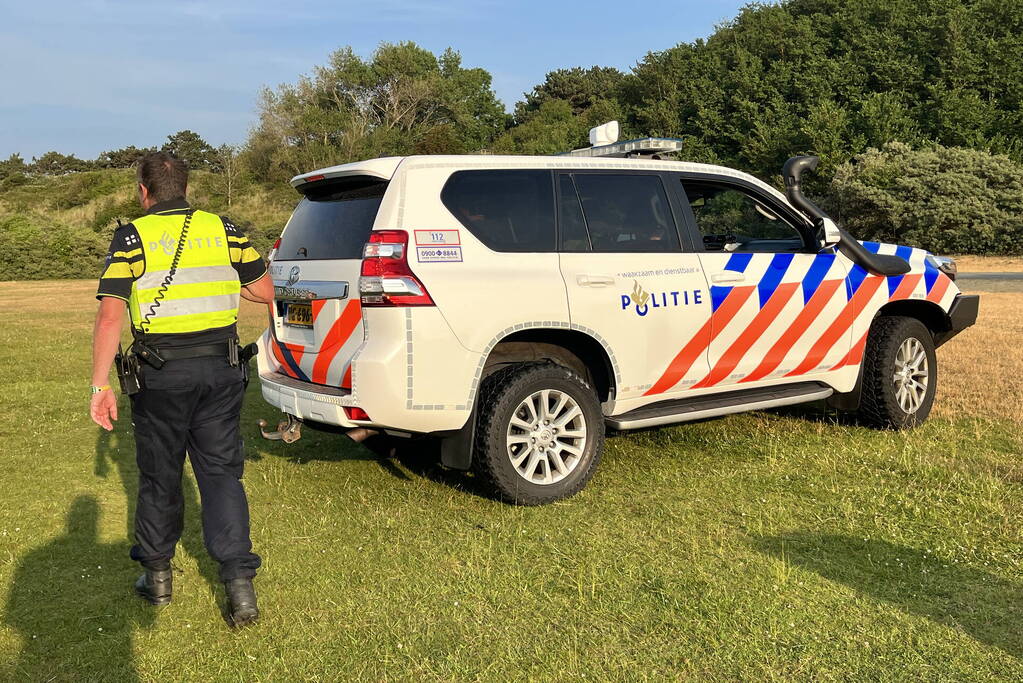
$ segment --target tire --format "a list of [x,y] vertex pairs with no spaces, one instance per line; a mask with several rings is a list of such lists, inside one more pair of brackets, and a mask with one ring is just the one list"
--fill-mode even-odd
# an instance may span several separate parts
[[932,333],[923,323],[914,318],[895,316],[883,316],[873,321],[868,337],[862,367],[862,392],[857,415],[861,422],[876,428],[902,430],[918,425],[926,419],[932,407],[938,378],[935,350]]
[[[545,362],[513,365],[498,371],[484,380],[480,391],[473,467],[500,499],[518,505],[541,505],[569,497],[579,492],[590,479],[602,455],[604,439],[603,417],[595,390],[576,372],[560,365]],[[547,410],[545,415],[542,407],[546,399]],[[543,424],[545,416],[552,424]]]

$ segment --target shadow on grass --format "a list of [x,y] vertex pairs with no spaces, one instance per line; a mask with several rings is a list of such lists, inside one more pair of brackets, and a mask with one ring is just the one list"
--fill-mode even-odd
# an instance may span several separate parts
[[1023,659],[1023,586],[985,571],[954,564],[923,550],[877,540],[870,540],[838,535],[825,535],[806,532],[761,538],[753,542],[759,551],[800,568],[810,570],[827,579],[841,583],[873,599],[889,603],[905,611],[963,631],[982,643],[999,648],[1017,658]]
[[836,426],[853,427],[863,426],[855,414],[839,410],[828,405],[826,401],[815,401],[807,403],[797,404],[770,409],[762,412],[782,417],[786,417]]
[[17,680],[93,680],[128,681],[139,680],[134,665],[132,638],[135,627],[151,627],[157,611],[133,597],[131,585],[136,573],[124,562],[129,549],[128,542],[102,543],[97,538],[99,506],[94,496],[81,496],[71,504],[64,534],[23,556],[14,574],[9,598],[4,615],[4,622],[18,632],[24,643],[14,668]]
[[[472,473],[445,468],[440,463],[440,442],[436,439],[391,437],[383,434],[371,437],[359,444],[346,436],[343,428],[304,423],[302,440],[295,444],[284,444],[280,442],[262,441],[268,453],[277,454],[296,464],[304,464],[314,461],[324,462],[367,461],[376,462],[386,473],[401,481],[411,481],[413,476],[418,477],[482,498],[493,500],[492,494]],[[307,440],[306,433],[313,438]]]
[[[100,428],[97,435],[94,471],[99,478],[107,478],[113,465],[125,494],[127,505],[125,516],[127,539],[134,539],[134,522],[138,493],[138,472],[136,464],[135,446],[130,419],[130,406],[123,400],[119,406],[121,418],[115,425],[114,431],[110,432]],[[182,477],[185,524],[180,543],[185,552],[196,560],[200,573],[212,592],[216,593],[220,588],[219,567],[206,551],[203,540],[201,524],[201,510],[198,493],[190,477]],[[122,559],[128,559],[127,549]]]

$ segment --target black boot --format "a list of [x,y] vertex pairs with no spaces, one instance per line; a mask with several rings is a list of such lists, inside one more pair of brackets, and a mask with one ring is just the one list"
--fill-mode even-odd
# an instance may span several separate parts
[[153,605],[165,605],[171,603],[172,593],[172,572],[170,568],[159,570],[146,568],[145,573],[141,575],[135,584],[136,593]]
[[259,613],[256,601],[256,596],[251,578],[237,578],[225,582],[225,587],[228,599],[228,607],[230,622],[235,627],[241,627],[254,622],[258,619]]

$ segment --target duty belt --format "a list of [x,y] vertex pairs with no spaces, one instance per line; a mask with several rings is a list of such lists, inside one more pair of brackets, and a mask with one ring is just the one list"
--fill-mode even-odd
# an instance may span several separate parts
[[221,342],[202,345],[183,347],[168,347],[158,348],[158,352],[166,361],[215,356],[226,357],[230,356],[230,349],[238,345],[234,342]]
[[166,361],[208,357],[218,357],[227,358],[232,366],[237,366],[239,362],[239,347],[236,340],[193,346],[155,348],[137,339],[132,348],[139,357],[150,365],[157,369],[161,368]]

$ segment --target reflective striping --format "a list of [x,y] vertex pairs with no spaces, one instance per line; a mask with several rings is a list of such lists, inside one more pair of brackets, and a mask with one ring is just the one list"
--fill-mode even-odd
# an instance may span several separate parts
[[[898,277],[899,283],[889,298],[889,302],[908,299],[922,278],[922,274],[909,274]],[[861,364],[869,331],[869,325],[859,340],[838,363],[829,369],[833,371],[849,365],[856,365]],[[888,278],[889,281],[897,278]]]
[[921,279],[922,274],[907,274],[899,277],[900,282],[890,296],[889,300],[892,301],[907,299],[912,293]]
[[780,284],[775,290],[769,301],[760,310],[747,327],[725,352],[705,378],[691,388],[700,388],[712,386],[722,381],[735,369],[752,346],[778,317],[799,286],[798,282]]
[[846,280],[847,288],[847,300],[851,300],[868,275],[866,270],[857,264],[853,264],[850,268],[848,276]]
[[862,361],[863,355],[869,332],[869,329],[861,335],[860,339],[838,363],[829,369],[832,371],[851,365],[859,365]]
[[143,252],[141,248],[138,248],[133,250],[127,251],[116,251],[112,253],[112,258],[122,258],[128,260],[134,259],[136,257],[142,257]]
[[758,285],[759,304],[762,309],[770,299],[783,279],[794,258],[795,254],[778,254],[773,257]]
[[932,289],[940,274],[942,273],[933,265],[929,259],[925,259],[924,264],[924,270],[925,290],[928,294]]
[[927,300],[932,302],[939,303],[943,297],[951,283],[950,278],[941,273],[940,276],[927,295]]
[[[231,265],[218,265],[214,266],[179,267],[172,280],[171,286],[175,285],[237,281],[237,272]],[[140,290],[159,288],[169,273],[169,270],[159,270],[146,273],[136,281],[136,287]]]
[[759,366],[739,382],[749,382],[758,380],[772,373],[783,361],[785,357],[806,331],[829,302],[835,293],[844,283],[844,279],[825,280],[817,289],[812,296],[783,334],[765,355]]
[[109,264],[103,274],[101,279],[130,279],[134,278],[131,265],[128,262],[118,261]]
[[865,280],[845,306],[839,315],[825,331],[813,346],[802,362],[794,369],[784,376],[788,377],[803,374],[812,371],[850,328],[861,311],[865,310],[867,305],[879,288],[885,277],[875,276]]
[[804,305],[808,304],[834,264],[835,258],[835,254],[820,254],[815,257],[802,281],[802,289]]
[[718,310],[714,312],[697,333],[679,352],[662,375],[643,396],[665,393],[681,381],[699,356],[705,352],[711,342],[729,323],[756,288],[755,286],[734,287],[724,300]]
[[248,263],[260,259],[258,252],[250,246],[243,247],[237,247],[233,246],[229,248],[230,259],[234,263]]
[[[233,311],[237,310],[240,298],[238,294],[223,294],[225,295],[208,296],[182,299],[166,300],[161,301],[149,321],[154,322],[158,319],[178,316]],[[143,316],[147,313],[152,302],[141,305]]]
[[733,289],[733,287],[727,286],[719,286],[715,285],[711,287],[711,309],[712,313],[715,313],[725,301],[728,297]]
[[[281,368],[287,375],[305,382],[309,382],[309,379],[300,367],[301,350],[298,351],[299,361],[294,356],[295,350],[288,345],[278,342],[275,337],[271,335],[272,348],[276,357],[281,364]],[[270,330],[273,330],[271,322]]]
[[725,265],[724,270],[739,272],[744,272],[751,261],[754,254],[752,253],[733,253]]
[[315,323],[322,309],[326,303],[326,299],[316,299],[311,302],[311,308],[312,316],[314,323]]
[[362,321],[361,304],[359,298],[349,301],[323,340],[314,362],[312,372],[313,382],[322,384],[326,383],[328,370],[331,363]]

